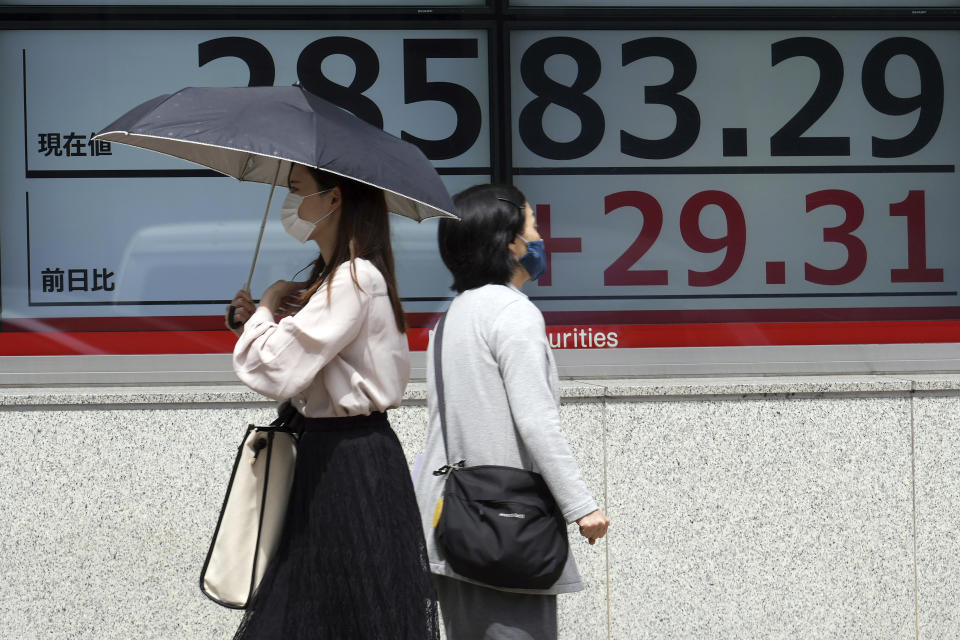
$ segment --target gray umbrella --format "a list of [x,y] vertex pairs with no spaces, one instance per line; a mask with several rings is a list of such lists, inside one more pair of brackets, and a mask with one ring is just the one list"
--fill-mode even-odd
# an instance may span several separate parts
[[418,221],[433,217],[455,217],[453,202],[433,166],[416,146],[392,136],[298,86],[287,87],[187,88],[149,100],[120,117],[93,138],[148,149],[196,163],[241,180],[272,185],[245,289],[249,290],[275,185],[281,177],[285,180],[292,163],[302,164],[378,187],[384,191],[388,210]]

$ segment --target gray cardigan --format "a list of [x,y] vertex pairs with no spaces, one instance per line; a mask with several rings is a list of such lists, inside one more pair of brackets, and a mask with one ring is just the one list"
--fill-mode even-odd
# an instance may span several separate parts
[[[444,329],[442,360],[450,463],[464,458],[468,466],[491,464],[518,467],[542,474],[568,524],[598,508],[588,490],[560,427],[558,381],[554,359],[547,340],[542,314],[519,290],[512,286],[488,285],[459,294],[450,305]],[[433,368],[433,343],[432,336],[427,354],[428,406],[429,422],[426,448],[415,481],[432,573],[469,581],[449,568],[436,544],[433,527],[434,511],[447,476],[434,476],[432,472],[447,463],[440,426]],[[571,553],[563,573],[554,586],[544,590],[502,589],[525,593],[554,594],[581,590],[583,585]]]

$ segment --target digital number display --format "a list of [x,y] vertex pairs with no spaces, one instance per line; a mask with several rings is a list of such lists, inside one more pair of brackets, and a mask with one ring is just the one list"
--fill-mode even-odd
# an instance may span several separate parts
[[957,111],[960,35],[952,31],[911,32],[847,31],[820,33],[773,31],[642,32],[630,31],[536,32],[517,30],[512,35],[514,132],[513,170],[517,184],[537,207],[541,228],[547,229],[550,268],[531,295],[556,321],[691,322],[959,318],[960,258],[953,248],[960,232],[956,211],[960,190],[956,169],[960,147],[960,123]]
[[[551,342],[560,348],[612,348],[682,344],[735,344],[760,323],[959,320],[960,316],[960,216],[955,215],[960,197],[960,30],[538,29],[527,22],[507,26],[509,58],[500,69],[510,100],[499,103],[486,28],[290,30],[0,31],[0,53],[13,63],[0,75],[0,104],[13,117],[0,120],[3,207],[0,211],[2,330],[59,331],[219,328],[224,305],[245,278],[269,188],[230,180],[161,154],[91,140],[93,133],[138,103],[185,86],[285,86],[297,82],[379,127],[419,146],[438,169],[451,194],[507,170],[535,208],[548,253],[548,270],[525,290],[546,315]],[[435,222],[418,223],[392,216],[400,295],[415,327],[423,330],[451,296],[449,275],[437,256]],[[295,275],[315,253],[289,239],[274,218],[268,228],[252,289]],[[718,326],[725,323],[745,327],[731,342],[649,340],[653,327]],[[509,128],[510,150],[491,147],[506,138],[492,123]],[[425,334],[411,333],[411,346],[424,348]],[[836,341],[861,339],[849,332]]]
[[[112,318],[114,326],[136,329],[145,317],[154,325],[216,327],[224,306],[245,280],[270,187],[238,182],[168,156],[121,145],[92,141],[93,133],[144,100],[188,86],[302,85],[362,118],[420,147],[436,166],[451,192],[490,179],[489,81],[485,30],[351,30],[234,32],[176,31],[10,31],[0,33],[3,59],[17,61],[2,78],[4,113],[23,114],[0,123],[7,145],[3,152],[2,279],[4,327],[69,327],[85,326],[82,318]],[[391,215],[400,288],[410,311],[433,310],[447,295],[449,279],[435,251],[435,221],[419,224]],[[285,191],[281,189],[273,199],[273,211],[252,288],[258,292],[275,279],[290,278],[314,258],[317,249],[297,244],[283,232],[276,215]]]

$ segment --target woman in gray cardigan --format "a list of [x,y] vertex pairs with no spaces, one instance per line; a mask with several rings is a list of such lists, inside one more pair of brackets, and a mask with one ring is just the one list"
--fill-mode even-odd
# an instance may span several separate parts
[[[484,185],[469,188],[453,198],[462,221],[441,220],[438,235],[441,258],[454,277],[453,289],[459,292],[448,310],[444,329],[442,362],[449,455],[470,465],[505,465],[541,473],[568,524],[576,522],[590,545],[605,535],[609,522],[589,492],[560,427],[557,370],[547,339],[542,314],[520,290],[523,284],[542,275],[546,259],[532,209],[521,192],[512,186]],[[477,583],[457,574],[446,562],[434,534],[435,508],[447,476],[434,476],[432,472],[447,463],[439,419],[433,368],[433,340],[427,354],[429,433],[424,457],[416,478],[418,502],[447,636],[449,640],[553,639],[557,637],[556,594],[581,590],[583,585],[571,554],[560,578],[547,590],[503,589]]]

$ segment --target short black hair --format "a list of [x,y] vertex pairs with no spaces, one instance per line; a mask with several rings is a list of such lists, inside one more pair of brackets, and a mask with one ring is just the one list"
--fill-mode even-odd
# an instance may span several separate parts
[[455,195],[453,199],[460,222],[448,218],[440,221],[438,228],[438,242],[441,258],[453,275],[454,281],[451,288],[459,293],[488,284],[506,284],[513,275],[517,262],[507,247],[517,235],[522,234],[525,224],[524,206],[527,201],[521,190],[509,185],[487,184],[473,186]]

